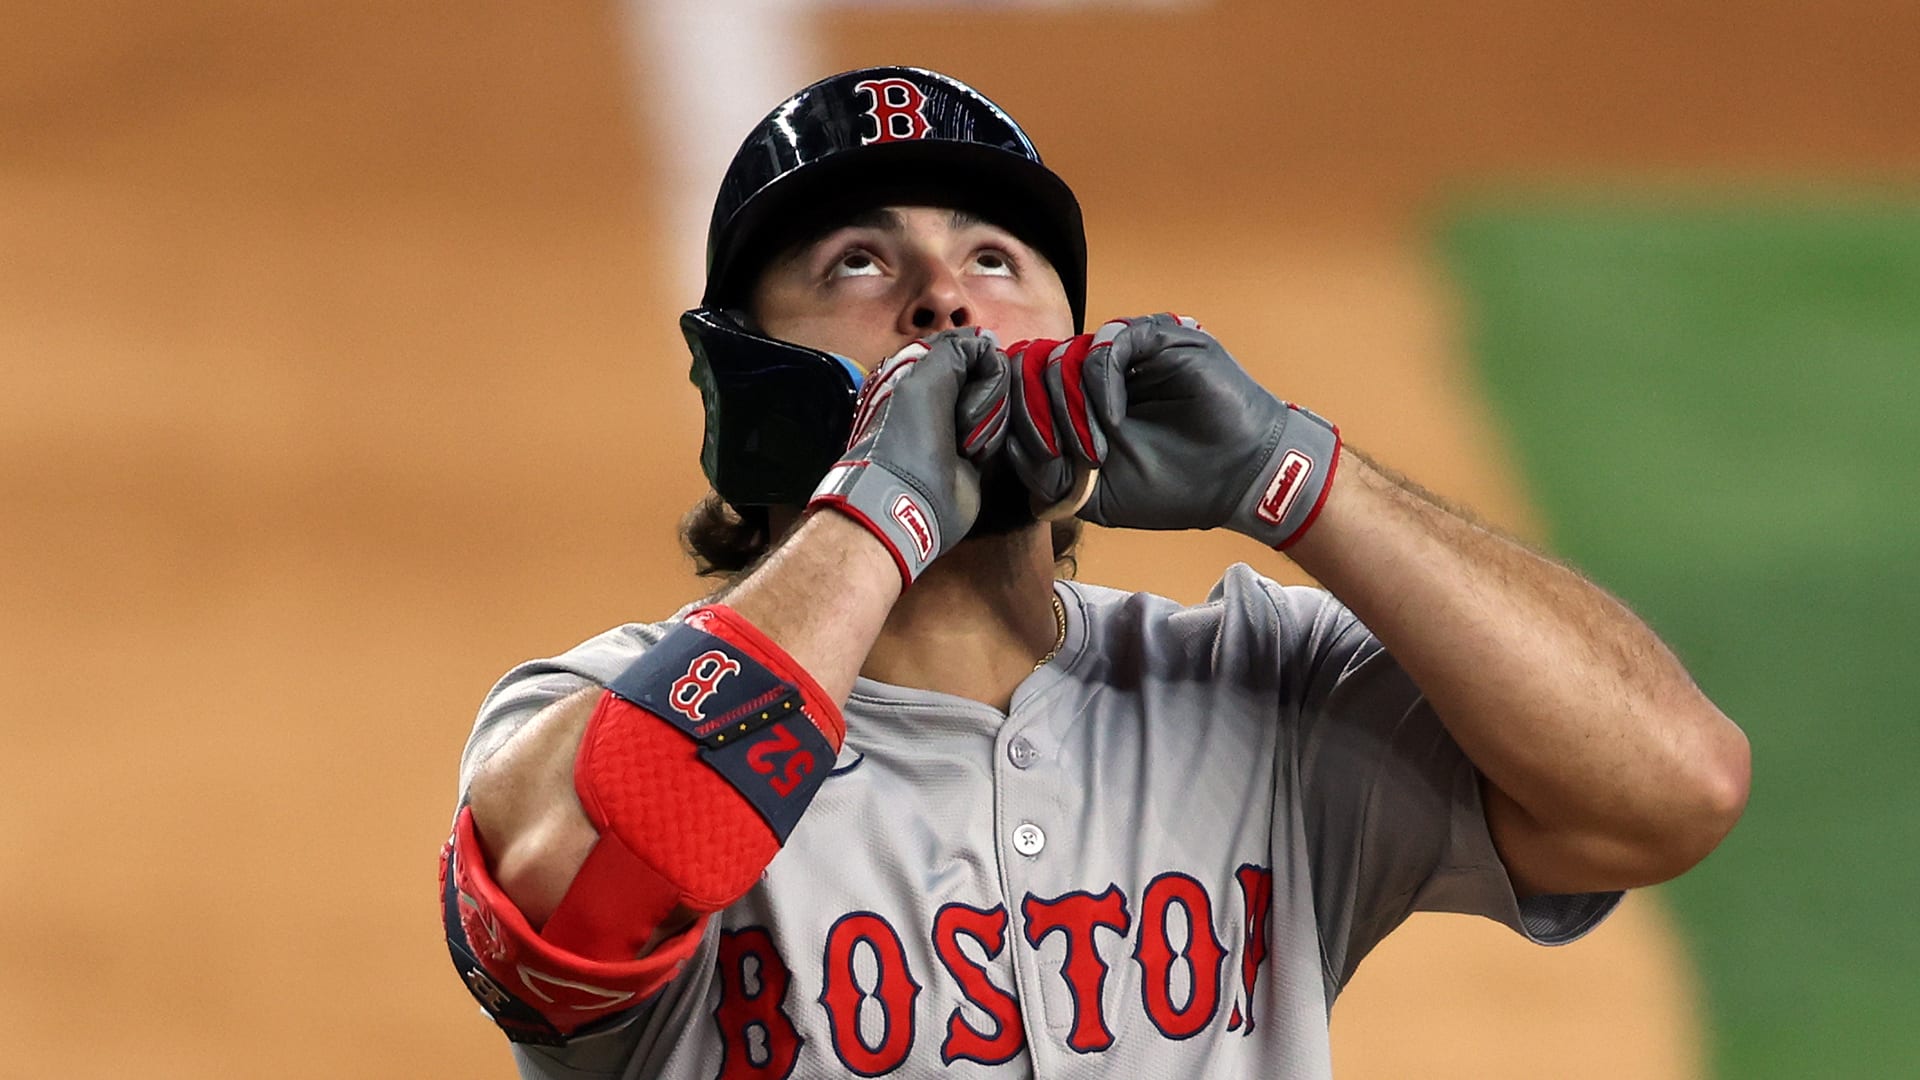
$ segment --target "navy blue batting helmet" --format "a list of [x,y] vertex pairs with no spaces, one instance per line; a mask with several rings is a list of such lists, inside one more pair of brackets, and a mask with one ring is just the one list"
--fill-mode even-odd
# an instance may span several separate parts
[[950,206],[971,211],[1016,234],[1047,257],[1064,282],[1077,329],[1084,324],[1087,256],[1080,206],[1068,186],[1042,162],[1030,139],[1005,111],[967,85],[937,72],[911,67],[872,67],[835,75],[803,89],[769,113],[741,144],[722,182],[708,231],[706,306],[739,306],[764,262],[809,225],[846,203]]

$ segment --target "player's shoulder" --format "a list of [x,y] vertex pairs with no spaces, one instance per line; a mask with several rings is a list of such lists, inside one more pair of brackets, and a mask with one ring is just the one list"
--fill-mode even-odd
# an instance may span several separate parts
[[690,609],[692,605],[659,622],[619,624],[552,656],[530,660],[517,664],[493,684],[481,703],[462,758],[462,791],[474,767],[539,711],[590,685],[605,685],[661,639]]
[[614,626],[549,657],[524,661],[508,671],[496,685],[490,697],[517,683],[559,676],[604,684],[622,672],[680,622],[694,605],[689,605],[664,619],[653,622],[634,622]]
[[1284,585],[1239,562],[1227,568],[1203,601],[1192,605],[1149,592],[1134,592],[1072,581],[1066,586],[1080,602],[1090,644],[1104,650],[1123,649],[1131,642],[1195,654],[1235,652],[1273,657],[1303,649],[1312,650],[1315,642],[1339,635],[1357,624],[1349,611],[1327,592],[1319,588]]

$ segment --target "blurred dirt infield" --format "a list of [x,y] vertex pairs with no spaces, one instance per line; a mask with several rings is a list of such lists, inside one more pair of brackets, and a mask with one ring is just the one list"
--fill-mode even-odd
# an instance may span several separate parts
[[[672,318],[685,304],[657,253],[656,144],[632,108],[612,9],[598,5],[304,5],[86,0],[11,10],[0,73],[0,680],[6,688],[0,1002],[15,1032],[0,1077],[507,1077],[506,1051],[452,977],[439,941],[432,878],[464,733],[484,688],[511,664],[696,596],[670,524],[696,496],[699,417]],[[1913,17],[1897,5],[1749,6],[1724,25],[1714,5],[1456,5],[1434,25],[1410,2],[1282,8],[1245,0],[1200,23],[1181,15],[834,14],[825,18],[835,66],[912,59],[970,78],[1018,114],[1087,205],[1096,314],[1175,308],[1200,315],[1267,384],[1338,419],[1355,443],[1505,524],[1528,529],[1526,510],[1464,375],[1445,287],[1424,257],[1423,216],[1454,180],[1489,173],[1802,172],[1911,163]],[[1546,952],[1464,919],[1420,920],[1375,954],[1336,1014],[1342,1077],[1687,1077],[1696,1066],[1689,978],[1654,902],[1639,897],[1589,942]],[[1258,557],[1231,538],[1095,535],[1081,576],[1196,599],[1227,562]]]

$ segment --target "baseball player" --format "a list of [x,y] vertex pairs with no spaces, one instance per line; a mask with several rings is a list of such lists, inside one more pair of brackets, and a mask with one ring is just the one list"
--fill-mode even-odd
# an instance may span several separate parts
[[[462,799],[441,871],[445,931],[460,977],[507,1035],[524,1077],[1328,1077],[1328,1011],[1366,953],[1414,910],[1477,912],[1547,945],[1590,931],[1630,888],[1680,874],[1716,846],[1743,810],[1748,781],[1747,742],[1632,613],[1572,572],[1452,512],[1343,445],[1335,425],[1266,391],[1193,319],[1162,313],[1085,326],[1086,253],[1077,202],[1006,113],[964,84],[924,69],[876,67],[827,78],[780,104],[748,138],[724,180],[712,222],[707,295],[683,320],[708,421],[701,460],[715,492],[688,524],[689,544],[728,584],[708,600],[658,621],[627,624],[508,673],[485,699],[462,762]],[[1116,528],[1234,530],[1249,552],[1197,607],[1055,577],[1074,518]],[[1282,587],[1261,574],[1279,550],[1327,588]]]

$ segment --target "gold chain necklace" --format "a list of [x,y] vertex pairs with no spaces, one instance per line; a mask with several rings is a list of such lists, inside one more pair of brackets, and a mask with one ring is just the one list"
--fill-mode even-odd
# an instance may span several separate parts
[[1052,647],[1034,666],[1033,671],[1037,672],[1054,658],[1064,645],[1067,628],[1066,614],[1063,603],[1056,592],[1052,596],[1052,607],[1056,625],[1056,637]]

